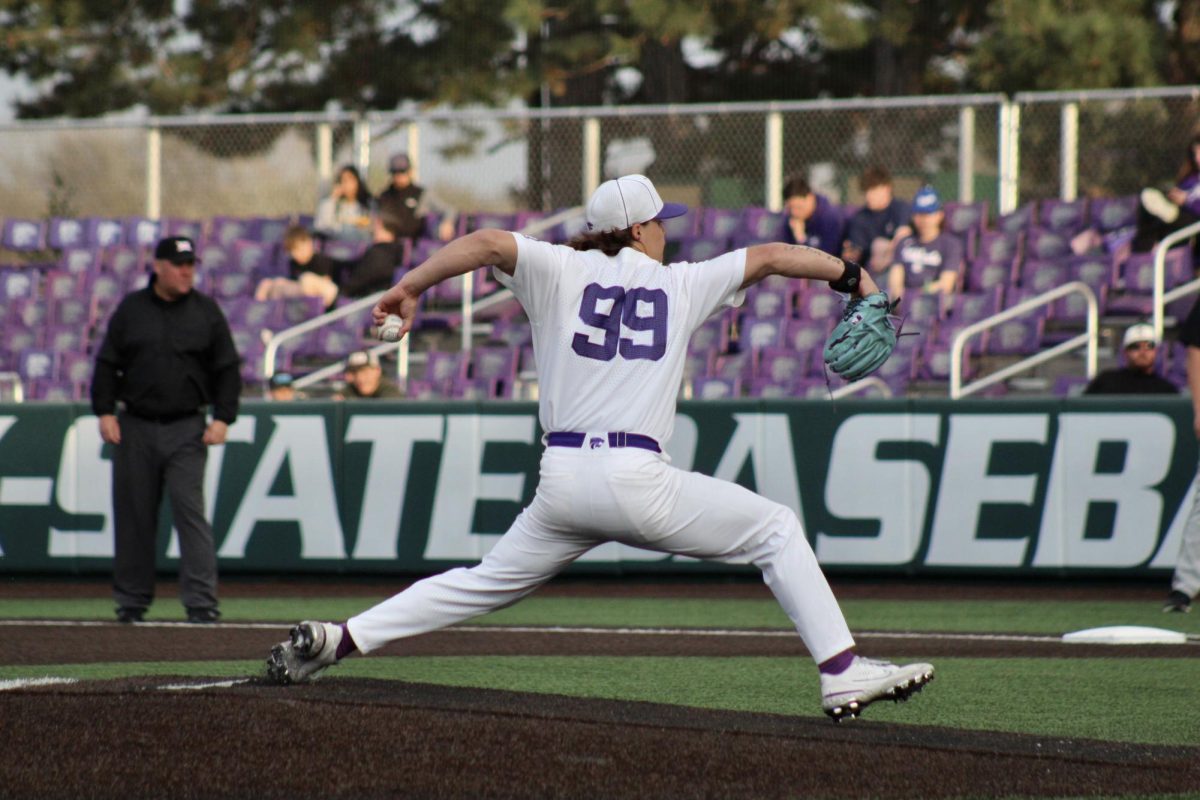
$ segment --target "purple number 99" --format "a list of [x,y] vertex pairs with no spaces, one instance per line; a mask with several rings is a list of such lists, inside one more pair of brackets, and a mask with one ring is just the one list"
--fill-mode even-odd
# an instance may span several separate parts
[[[572,351],[583,357],[605,361],[612,360],[618,353],[625,359],[659,360],[665,354],[668,314],[667,294],[662,290],[634,287],[626,291],[621,287],[605,287],[592,283],[585,288],[578,316],[585,325],[604,331],[603,343],[592,343],[586,333],[576,333],[572,341]],[[631,338],[620,336],[622,325],[634,332],[650,331],[650,344],[639,344]],[[604,301],[612,301],[607,311],[599,310]],[[650,314],[641,313],[648,309]]]

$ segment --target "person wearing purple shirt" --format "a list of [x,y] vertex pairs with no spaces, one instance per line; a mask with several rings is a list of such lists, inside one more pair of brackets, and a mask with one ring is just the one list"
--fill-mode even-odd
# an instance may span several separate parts
[[[1155,188],[1148,188],[1141,191],[1137,223],[1137,230],[1132,246],[1133,252],[1147,252],[1168,235],[1200,220],[1200,131],[1191,137],[1185,163],[1181,169],[1175,185],[1166,194]],[[1194,248],[1200,256],[1200,238],[1194,238]]]
[[837,256],[841,248],[842,220],[840,211],[825,197],[813,191],[805,177],[793,176],[784,187],[784,208],[780,241],[816,248]]
[[884,273],[894,262],[894,248],[898,241],[913,232],[908,223],[910,211],[907,203],[894,197],[892,176],[883,166],[873,166],[864,170],[859,180],[864,197],[864,206],[852,216],[848,223],[841,256],[846,259],[864,264],[875,274]]
[[915,194],[912,209],[912,224],[917,232],[900,240],[895,249],[895,262],[888,271],[888,296],[896,300],[906,291],[940,294],[946,298],[954,292],[964,255],[963,241],[956,235],[943,229],[945,216],[939,196],[931,186],[925,186]]

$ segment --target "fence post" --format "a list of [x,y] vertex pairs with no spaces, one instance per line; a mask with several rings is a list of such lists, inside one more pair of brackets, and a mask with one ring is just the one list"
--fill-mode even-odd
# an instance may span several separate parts
[[1076,200],[1078,189],[1078,118],[1079,106],[1077,102],[1068,102],[1062,106],[1060,114],[1061,159],[1060,170],[1060,198],[1065,201]]
[[1019,201],[1019,147],[1020,113],[1019,106],[1016,102],[1006,101],[1000,105],[1000,139],[999,156],[1000,160],[998,196],[999,214],[1006,214],[1016,209]]
[[783,125],[782,114],[777,110],[771,110],[766,115],[765,168],[765,207],[774,212],[782,210],[783,175]]
[[975,108],[971,106],[964,106],[959,113],[959,175],[958,198],[959,202],[969,203],[974,201],[975,143]]
[[354,125],[355,161],[361,175],[366,175],[369,167],[371,137],[370,122],[366,119],[361,117],[356,119]]
[[317,137],[316,146],[316,167],[318,179],[323,186],[332,182],[333,174],[333,136],[331,122],[318,122],[316,132]]
[[598,117],[588,117],[584,119],[583,140],[583,171],[584,179],[582,203],[586,203],[592,194],[598,187],[601,181],[601,127]]
[[146,216],[150,219],[157,220],[161,218],[162,206],[161,202],[162,188],[161,159],[161,130],[152,120],[147,130],[146,163]]

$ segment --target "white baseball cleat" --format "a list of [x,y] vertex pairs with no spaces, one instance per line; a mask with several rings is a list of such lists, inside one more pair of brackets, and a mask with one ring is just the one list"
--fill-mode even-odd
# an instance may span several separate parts
[[301,683],[314,679],[320,672],[337,662],[336,652],[342,637],[342,628],[334,624],[305,620],[292,628],[288,640],[272,647],[267,663],[267,677],[271,682],[281,685]]
[[820,674],[823,711],[836,722],[857,717],[868,704],[881,699],[890,699],[897,702],[902,701],[923,688],[934,676],[934,667],[926,662],[899,666],[885,661],[855,656],[853,663],[840,674]]

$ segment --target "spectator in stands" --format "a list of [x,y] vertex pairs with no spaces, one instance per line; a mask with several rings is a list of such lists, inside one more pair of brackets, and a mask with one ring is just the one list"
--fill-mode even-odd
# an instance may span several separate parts
[[895,249],[895,261],[888,273],[888,294],[893,299],[898,298],[906,291],[934,294],[949,297],[954,292],[964,256],[963,242],[957,235],[944,229],[945,215],[939,195],[931,186],[924,186],[913,198],[911,223],[916,232],[901,239]]
[[375,202],[365,186],[357,169],[351,165],[343,165],[339,170],[329,195],[321,200],[316,211],[314,226],[318,233],[324,237],[334,239],[360,240],[369,237],[371,213]]
[[[114,517],[113,589],[118,622],[140,622],[154,598],[159,509],[164,493],[169,500],[180,543],[180,594],[190,623],[212,623],[218,620],[216,553],[210,523],[206,520],[203,485],[208,446],[223,444],[238,412],[241,385],[239,357],[225,316],[213,298],[194,290],[196,268],[195,247],[190,238],[177,236],[164,238],[156,246],[149,285],[126,295],[113,313],[96,359],[90,399],[104,442],[112,447],[112,497]],[[213,420],[205,421],[210,408]]]
[[264,278],[256,288],[255,297],[258,301],[305,296],[320,297],[327,308],[332,305],[339,291],[335,278],[343,267],[342,263],[316,251],[316,240],[304,226],[294,225],[285,232],[283,243],[284,248],[289,255],[289,277]]
[[351,400],[362,399],[398,399],[404,396],[400,388],[383,377],[382,368],[378,356],[369,350],[363,350],[351,354],[347,360],[345,373],[346,393],[338,398]]
[[[1147,252],[1168,235],[1200,220],[1200,130],[1191,137],[1185,160],[1181,168],[1175,184],[1166,194],[1155,188],[1146,188],[1141,192],[1138,212],[1137,229],[1132,245],[1133,252]],[[1200,238],[1196,238],[1195,250],[1200,256]]]
[[836,256],[841,248],[842,224],[840,211],[825,197],[813,191],[807,180],[799,175],[788,180],[784,188],[784,214],[780,241],[808,246],[823,250]]
[[889,269],[894,262],[894,249],[899,240],[911,234],[908,204],[894,197],[892,176],[883,166],[873,166],[866,169],[860,177],[860,188],[864,196],[864,206],[851,217],[846,228],[846,239],[842,248],[842,258],[862,263],[875,273],[882,273]]
[[394,282],[395,269],[403,263],[405,248],[402,240],[404,221],[395,211],[394,207],[381,205],[372,222],[372,244],[357,261],[346,264],[341,268],[338,284],[342,295],[353,298],[360,298],[389,288]]
[[431,215],[440,217],[436,236],[443,241],[448,241],[455,236],[458,216],[455,210],[443,202],[431,191],[415,183],[412,176],[412,164],[407,154],[399,153],[392,156],[389,162],[389,171],[391,175],[391,184],[379,195],[378,202],[380,210],[390,210],[398,223],[398,236],[415,240],[423,234],[425,217]]
[[1140,323],[1127,328],[1123,338],[1123,347],[1125,366],[1104,371],[1095,377],[1085,389],[1084,394],[1092,395],[1163,394],[1178,394],[1178,388],[1170,381],[1156,374],[1154,370],[1159,344],[1153,325]]
[[[1200,593],[1200,493],[1197,493],[1183,529],[1181,545],[1167,598],[1162,610],[1166,612],[1190,612],[1193,599]],[[1198,301],[1179,328],[1179,339],[1186,347],[1186,366],[1187,382],[1193,409],[1193,427],[1195,435],[1200,439],[1200,302]]]
[[268,398],[273,401],[288,402],[301,398],[294,385],[294,378],[290,373],[280,372],[272,375],[268,382]]

